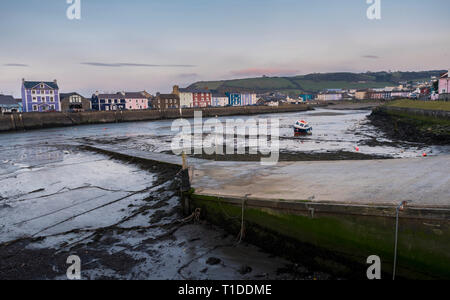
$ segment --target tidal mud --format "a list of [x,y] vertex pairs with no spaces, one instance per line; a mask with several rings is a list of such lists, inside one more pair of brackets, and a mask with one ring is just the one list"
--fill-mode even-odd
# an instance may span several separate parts
[[[82,279],[106,279],[111,280],[134,279],[294,279],[297,275],[284,272],[296,263],[274,256],[244,242],[236,245],[236,237],[229,234],[203,220],[182,216],[178,179],[178,167],[158,163],[123,160],[72,148],[70,154],[64,154],[59,162],[40,164],[38,168],[10,169],[0,177],[9,186],[0,188],[1,201],[0,216],[0,279],[66,279],[67,258],[72,255],[80,256]],[[308,271],[302,279],[325,279],[330,276],[316,271]],[[52,186],[37,178],[55,178]],[[31,186],[24,189],[17,186],[26,181]]]

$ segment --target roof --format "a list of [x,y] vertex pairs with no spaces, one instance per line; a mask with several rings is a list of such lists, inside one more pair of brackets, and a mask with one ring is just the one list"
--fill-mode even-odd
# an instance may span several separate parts
[[98,98],[109,99],[148,99],[144,94],[143,96],[142,92],[117,92],[119,93],[111,94],[98,94],[98,96],[94,94],[94,96],[97,96]]
[[441,74],[441,78],[440,76],[441,79],[446,78],[448,78],[449,72],[448,72]]
[[141,93],[143,92],[125,92],[125,96],[124,96],[125,98],[142,99],[147,99],[147,97],[146,96]]
[[222,93],[213,93],[212,96],[214,98],[228,98],[226,94]]
[[159,94],[157,97],[157,98],[162,99],[179,99],[179,96],[175,94]]
[[17,106],[18,104],[18,102],[12,96],[0,95],[0,105],[12,105]]
[[196,89],[184,88],[180,88],[179,91],[183,93],[211,93],[211,90],[205,89]]
[[119,99],[124,98],[122,94],[101,94],[95,95],[94,93],[94,96],[98,97],[100,100],[100,98],[105,99]]
[[24,81],[23,84],[26,89],[31,89],[41,84],[45,84],[51,88],[55,89],[59,89],[58,84],[55,82],[36,81]]
[[74,92],[70,93],[60,93],[60,98],[62,99],[72,96],[77,95],[83,98],[86,98],[84,97],[78,93]]
[[179,92],[184,93],[192,93],[191,90],[192,89],[186,88],[179,88]]

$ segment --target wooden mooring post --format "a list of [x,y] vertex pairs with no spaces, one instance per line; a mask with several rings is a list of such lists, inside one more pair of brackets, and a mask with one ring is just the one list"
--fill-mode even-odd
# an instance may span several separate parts
[[190,180],[189,172],[189,168],[186,155],[184,151],[182,154],[182,170],[180,171],[181,181],[181,187],[182,201],[183,211],[185,215],[189,215],[191,213],[189,196],[185,195],[190,191],[191,187]]

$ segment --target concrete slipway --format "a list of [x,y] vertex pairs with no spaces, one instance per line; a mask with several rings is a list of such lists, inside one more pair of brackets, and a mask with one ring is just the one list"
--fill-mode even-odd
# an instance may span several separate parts
[[[351,274],[358,278],[366,277],[367,257],[377,254],[381,259],[385,279],[393,270],[396,217],[396,207],[403,201],[409,202],[405,209],[399,212],[399,220],[397,276],[408,278],[450,278],[450,156],[444,155],[439,157],[391,160],[316,162],[282,162],[274,166],[265,166],[252,162],[217,162],[189,159],[192,189],[186,196],[185,204],[186,210],[202,209],[203,216],[212,222],[221,225],[232,232],[237,233],[241,231],[243,210],[246,239],[268,250],[295,258],[301,256],[302,260],[336,273]],[[146,160],[155,160],[173,164],[181,164],[181,158],[169,155],[126,150],[108,146],[94,150]]]

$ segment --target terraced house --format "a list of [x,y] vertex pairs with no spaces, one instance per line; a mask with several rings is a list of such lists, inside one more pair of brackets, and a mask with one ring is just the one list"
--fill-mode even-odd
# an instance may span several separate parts
[[14,96],[1,95],[0,93],[0,113],[8,113],[19,112],[21,111],[19,103],[12,97]]
[[22,83],[22,104],[24,112],[38,112],[57,111],[61,111],[61,108],[59,94],[59,89],[56,79],[52,82],[40,81],[26,81],[23,78]]
[[241,106],[242,104],[241,94],[239,93],[226,93],[226,94],[228,98],[228,105],[231,106]]
[[191,93],[192,91],[193,97],[193,107],[207,107],[211,106],[212,99],[212,95],[211,91],[204,89],[206,90],[190,90]]
[[255,105],[257,102],[257,95],[252,93],[241,93],[241,105],[244,106],[248,106]]
[[174,94],[160,94],[158,93],[156,97],[153,100],[152,106],[154,109],[161,110],[176,109],[180,108],[180,99],[178,95]]
[[439,95],[440,99],[445,100],[450,100],[450,83],[449,72],[445,72],[447,73],[442,74],[439,80]]
[[179,88],[178,84],[173,87],[173,91],[172,94],[179,96],[181,108],[190,108],[194,107],[194,96],[192,91],[188,89]]
[[66,112],[78,112],[87,111],[91,109],[91,104],[90,100],[85,98],[81,95],[77,93],[73,92],[74,93],[61,93],[60,95],[61,101],[60,99],[61,105],[61,111]]
[[148,102],[148,98],[144,92],[119,92],[115,94],[101,94],[97,92],[92,97],[91,101],[93,110],[104,111],[130,110],[145,110],[149,108]]
[[228,98],[225,94],[217,93],[213,93],[212,96],[212,106],[215,107],[224,107],[228,105]]

